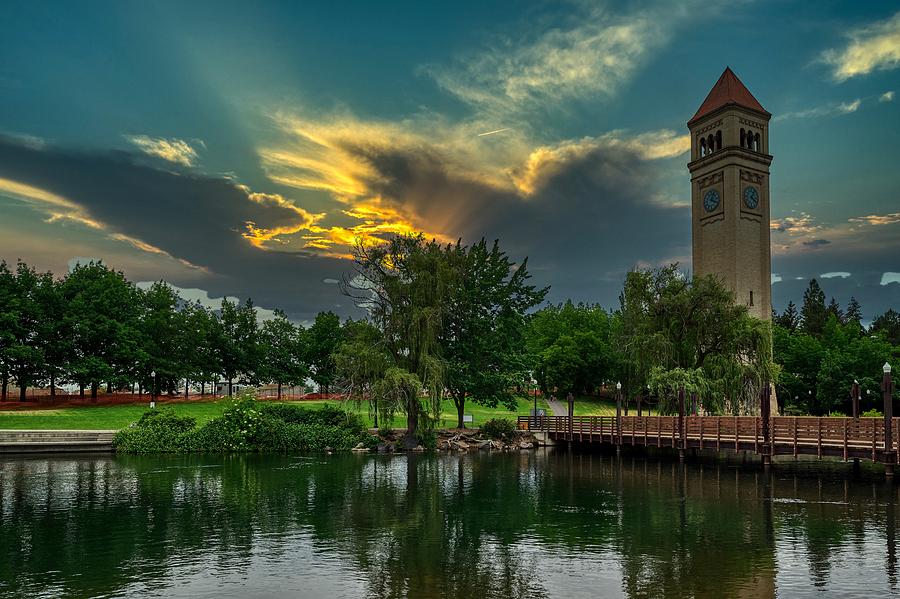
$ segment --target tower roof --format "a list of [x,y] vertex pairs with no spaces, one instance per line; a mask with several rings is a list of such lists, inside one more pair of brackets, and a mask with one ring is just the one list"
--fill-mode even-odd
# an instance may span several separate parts
[[706,115],[726,105],[736,105],[746,108],[771,116],[732,71],[729,66],[724,71],[688,124],[689,125]]

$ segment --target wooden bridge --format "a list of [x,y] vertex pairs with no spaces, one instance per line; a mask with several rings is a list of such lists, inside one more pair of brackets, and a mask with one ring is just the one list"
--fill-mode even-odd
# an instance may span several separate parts
[[891,418],[889,431],[884,418],[818,417],[775,416],[768,419],[750,416],[519,416],[518,428],[545,433],[553,440],[604,444],[616,446],[670,447],[682,455],[685,450],[747,451],[761,455],[766,465],[774,455],[808,455],[837,457],[844,460],[867,459],[885,464],[887,474],[892,476],[894,464],[900,462],[900,445],[893,442],[900,432],[900,418]]

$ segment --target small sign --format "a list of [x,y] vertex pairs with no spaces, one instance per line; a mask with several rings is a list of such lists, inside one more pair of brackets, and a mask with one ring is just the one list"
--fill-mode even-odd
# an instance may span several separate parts
[[471,414],[464,414],[463,417],[463,422],[466,423],[472,423],[473,421],[473,415]]

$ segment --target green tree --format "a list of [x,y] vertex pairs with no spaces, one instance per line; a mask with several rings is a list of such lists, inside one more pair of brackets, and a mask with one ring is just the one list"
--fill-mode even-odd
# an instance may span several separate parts
[[406,445],[415,444],[417,432],[432,426],[438,419],[445,385],[446,361],[444,349],[440,342],[459,270],[448,258],[448,253],[437,241],[426,242],[421,235],[394,236],[386,243],[374,245],[357,244],[354,257],[356,276],[351,284],[345,285],[345,291],[358,299],[368,307],[373,323],[381,331],[391,364],[382,378],[373,385],[373,392],[378,395],[380,405],[405,413],[407,418]]
[[[642,374],[637,378],[649,380],[652,369],[657,368],[655,379],[666,378],[666,371],[696,372],[700,370],[709,382],[707,395],[702,400],[709,411],[740,413],[754,412],[758,407],[759,390],[765,382],[775,380],[778,371],[771,359],[771,332],[768,324],[749,315],[745,306],[735,304],[733,294],[717,279],[711,276],[686,278],[674,264],[660,269],[629,272],[621,300],[621,333],[617,342],[628,368]],[[672,394],[660,397],[663,411],[675,408]]]
[[451,265],[459,271],[453,280],[448,309],[440,339],[446,362],[445,384],[457,409],[458,427],[464,428],[463,419],[467,398],[481,405],[492,407],[503,404],[513,410],[517,402],[511,390],[527,377],[524,325],[526,312],[542,301],[547,291],[528,284],[527,258],[517,265],[501,250],[497,241],[489,248],[483,239],[472,246],[464,246],[459,242],[443,249]]
[[222,365],[218,349],[222,347],[222,333],[220,323],[215,313],[198,303],[186,305],[182,310],[181,319],[181,328],[179,336],[179,348],[184,360],[184,374],[187,378],[200,383],[201,395],[205,395],[206,383],[215,381],[222,371]]
[[862,313],[861,312],[861,306],[855,297],[851,296],[844,316],[844,322],[847,324],[855,324],[857,328],[861,328]]
[[6,321],[9,331],[8,338],[10,342],[5,351],[5,356],[9,373],[15,380],[20,390],[20,401],[25,401],[27,387],[35,385],[40,379],[45,366],[43,349],[41,341],[41,303],[39,297],[42,277],[32,268],[20,261],[12,278],[12,301],[10,307],[10,320]]
[[141,338],[140,348],[141,378],[148,376],[151,372],[155,373],[155,379],[150,382],[156,392],[168,391],[173,392],[178,380],[186,373],[186,357],[181,351],[181,339],[184,323],[178,311],[179,297],[172,287],[161,281],[152,284],[141,296],[142,312],[139,327]]
[[335,382],[336,370],[334,356],[342,340],[342,334],[339,316],[329,311],[318,313],[314,322],[306,332],[306,341],[307,361],[311,370],[311,377],[319,387],[321,392],[327,394],[331,392],[331,385]]
[[837,320],[839,322],[844,323],[844,313],[836,299],[833,296],[830,301],[826,310],[826,318],[833,315]]
[[309,370],[303,358],[305,351],[303,344],[305,337],[302,330],[298,330],[287,318],[282,311],[276,309],[274,318],[264,322],[260,332],[260,343],[262,356],[261,369],[261,379],[277,384],[277,398],[281,399],[283,385],[295,385],[302,384],[309,375]]
[[50,387],[50,396],[55,398],[58,381],[65,375],[68,357],[72,354],[71,333],[67,328],[65,316],[66,308],[61,289],[61,282],[55,280],[51,273],[44,273],[40,278],[36,292],[40,313],[37,334],[37,341],[42,351],[44,359],[44,372],[42,378],[48,382]]
[[893,309],[890,309],[874,319],[870,328],[870,332],[879,334],[894,346],[900,345],[900,314]]
[[774,323],[789,331],[793,332],[797,330],[800,325],[800,318],[796,306],[793,301],[789,301],[787,306],[783,313],[773,319]]
[[392,421],[395,402],[379,402],[379,396],[376,392],[376,387],[384,380],[388,370],[393,364],[379,329],[367,321],[349,319],[344,323],[341,344],[333,356],[344,397],[358,406],[365,403],[374,419],[374,424],[377,429],[380,415],[383,423]]
[[574,304],[570,301],[562,304],[548,306],[534,313],[529,320],[527,341],[535,378],[543,394],[558,393],[561,397],[570,392],[574,394],[594,394],[603,383],[616,375],[616,357],[612,347],[610,316],[601,306],[589,304]]
[[90,386],[92,398],[96,398],[99,385],[103,382],[111,383],[115,379],[123,380],[128,372],[133,372],[136,364],[139,360],[137,327],[140,302],[137,288],[127,281],[121,272],[111,270],[100,262],[91,262],[85,265],[77,265],[62,282],[61,291],[66,307],[65,325],[72,335],[72,357],[69,361],[68,378],[79,385],[82,398],[85,386]]
[[801,310],[801,318],[802,328],[804,332],[811,335],[818,336],[822,334],[827,318],[827,309],[825,303],[825,294],[814,277],[810,281],[804,295]]
[[222,332],[218,336],[220,361],[223,377],[228,381],[228,395],[233,396],[233,385],[235,381],[253,385],[257,380],[260,363],[260,352],[256,311],[250,298],[242,305],[231,302],[224,298],[221,305],[220,327]]

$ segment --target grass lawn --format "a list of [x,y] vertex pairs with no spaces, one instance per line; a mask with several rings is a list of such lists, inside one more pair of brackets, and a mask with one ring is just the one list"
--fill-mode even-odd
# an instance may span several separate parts
[[[580,396],[575,398],[574,407],[574,414],[577,416],[616,416],[616,401],[594,397]],[[637,416],[637,408],[636,403],[632,400],[629,406],[628,416]],[[651,415],[645,403],[642,408],[642,415]],[[624,404],[622,414],[624,415]]]
[[[137,420],[148,408],[148,403],[90,407],[74,407],[21,411],[0,411],[0,429],[97,429],[112,430],[122,428]],[[194,417],[199,425],[221,415],[229,404],[229,400],[223,399],[216,401],[199,401],[187,403],[157,404],[161,407],[172,407],[177,414]],[[517,411],[510,411],[503,407],[486,408],[472,402],[467,403],[465,413],[473,415],[473,423],[468,426],[477,426],[491,418],[497,417],[514,418],[518,415],[527,415],[534,402],[525,398],[519,398]],[[440,428],[454,428],[457,422],[456,409],[451,401],[445,401],[442,407]],[[322,401],[288,402],[312,409],[317,409],[328,403],[340,405],[338,401]],[[398,414],[393,423],[394,427],[405,427],[405,418]],[[360,413],[371,427],[372,420],[364,406]],[[538,406],[547,409],[547,403],[539,398]]]

